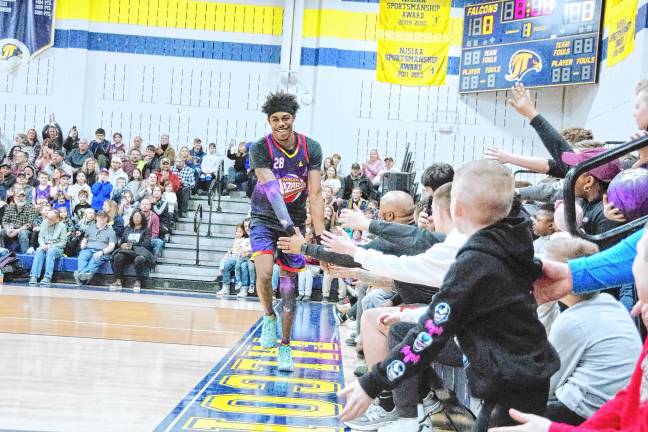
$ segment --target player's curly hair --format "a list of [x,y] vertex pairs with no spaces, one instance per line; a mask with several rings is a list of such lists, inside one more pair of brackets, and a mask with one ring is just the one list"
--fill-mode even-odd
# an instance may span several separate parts
[[265,102],[261,108],[263,113],[269,116],[277,112],[286,112],[291,114],[294,116],[300,107],[295,95],[279,91],[279,92],[269,94]]

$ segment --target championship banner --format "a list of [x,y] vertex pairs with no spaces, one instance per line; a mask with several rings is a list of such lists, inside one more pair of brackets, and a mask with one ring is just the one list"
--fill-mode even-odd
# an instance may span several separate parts
[[605,19],[608,31],[607,46],[607,66],[611,67],[628,57],[628,55],[634,51],[635,22],[638,6],[638,0],[623,0],[621,1],[611,1],[607,6],[605,14]]
[[53,45],[54,41],[54,20],[55,0],[0,0],[0,64],[10,71],[19,67],[44,50]]
[[451,0],[380,0],[379,17],[379,27],[384,30],[389,30],[403,32],[423,32],[441,34],[447,31],[450,20]]
[[433,43],[427,43],[403,41],[379,40],[376,67],[376,77],[377,81],[407,86],[438,86],[445,85],[447,72],[449,42]]

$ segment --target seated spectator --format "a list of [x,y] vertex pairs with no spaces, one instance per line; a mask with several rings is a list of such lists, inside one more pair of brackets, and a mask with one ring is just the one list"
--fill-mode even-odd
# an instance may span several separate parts
[[65,193],[62,189],[60,190],[59,190],[55,199],[53,203],[52,204],[52,208],[57,210],[61,208],[63,208],[70,214],[72,213],[71,204],[69,198],[68,200]]
[[67,233],[66,240],[73,232],[76,226],[75,222],[71,216],[68,212],[66,208],[60,208],[56,211],[58,211],[59,221],[65,224]]
[[28,183],[27,178],[24,171],[22,171],[17,174],[16,181],[12,187],[8,192],[8,196],[13,196],[17,190],[21,190],[25,192],[26,200],[28,202],[33,202],[33,187]]
[[54,144],[56,149],[61,149],[63,145],[63,135],[62,130],[59,124],[55,120],[55,116],[52,112],[49,117],[49,123],[44,126],[42,130],[42,135],[43,139],[50,139]]
[[333,166],[332,158],[330,157],[325,157],[323,161],[322,169],[321,173],[322,177],[325,177],[329,167]]
[[395,166],[394,161],[392,157],[386,157],[384,160],[384,168],[373,178],[372,182],[375,188],[378,188],[379,191],[382,192],[382,188],[383,178],[386,173],[396,172],[399,170]]
[[227,158],[234,161],[234,166],[229,168],[228,169],[228,187],[231,189],[240,189],[242,184],[247,180],[247,176],[246,161],[248,157],[247,147],[245,142],[240,142],[237,147],[237,151],[233,153],[233,144],[229,144],[227,151]]
[[211,182],[213,178],[215,178],[217,174],[219,162],[218,158],[216,154],[216,144],[211,142],[208,146],[208,154],[203,157],[201,165],[200,186],[202,189],[206,190]]
[[335,167],[339,177],[344,175],[344,169],[341,163],[341,157],[338,153],[334,153],[331,157],[332,162]]
[[79,195],[82,191],[86,191],[86,202],[92,193],[91,187],[87,183],[86,175],[82,171],[78,171],[76,175],[76,179],[74,183],[68,187],[67,192],[70,198],[72,207],[73,209],[79,202]]
[[195,138],[193,142],[193,147],[189,152],[191,159],[193,163],[193,167],[195,172],[196,179],[198,179],[201,173],[201,167],[202,161],[206,153],[204,151],[202,145],[202,140],[199,138]]
[[372,149],[369,154],[368,160],[362,166],[362,171],[365,176],[371,181],[384,169],[384,162],[380,158],[377,149]]
[[172,167],[177,165],[178,161],[180,161],[180,160],[184,162],[184,166],[189,166],[192,170],[193,168],[193,161],[191,157],[189,152],[189,148],[186,146],[182,146],[179,151],[179,153],[177,157],[176,158],[175,163]]
[[129,223],[131,215],[135,209],[135,205],[134,200],[132,194],[129,190],[125,190],[121,197],[118,208],[118,212],[122,217],[126,225]]
[[14,176],[17,176],[19,172],[22,172],[29,164],[27,157],[27,153],[19,150],[16,154],[12,163],[12,171],[11,171]]
[[41,171],[51,163],[53,154],[54,153],[53,146],[51,140],[47,139],[44,142],[40,152],[35,162],[35,166],[37,170]]
[[45,287],[50,287],[56,259],[62,256],[67,240],[67,232],[66,225],[59,220],[59,214],[55,209],[50,209],[47,213],[46,219],[41,224],[38,237],[38,247],[35,252],[30,274],[29,285],[33,286],[37,285],[44,266],[45,270],[44,275],[40,282],[40,286]]
[[148,177],[146,183],[146,196],[151,196],[153,192],[153,188],[159,185],[158,178],[156,173],[151,173]]
[[74,173],[75,173],[81,170],[86,160],[94,157],[92,153],[89,149],[89,143],[87,139],[83,138],[79,140],[78,147],[73,149],[67,153],[66,160],[67,164],[71,166]]
[[8,162],[3,162],[0,166],[0,183],[7,191],[13,186],[16,181],[16,177],[12,174],[11,170],[11,166]]
[[138,150],[141,154],[142,152],[142,148],[141,148],[143,140],[141,136],[137,135],[138,136],[133,137],[132,143],[130,149],[133,150]]
[[168,134],[163,134],[160,138],[160,144],[155,153],[162,159],[168,159],[170,163],[174,163],[176,157],[174,148],[170,145],[169,136]]
[[157,181],[159,185],[164,185],[167,181],[172,183],[174,192],[177,192],[180,188],[181,183],[179,177],[171,171],[171,163],[169,159],[162,159],[160,169],[157,173]]
[[54,173],[54,171],[59,169],[62,170],[71,177],[73,173],[72,167],[66,163],[65,163],[64,159],[64,155],[62,150],[55,150],[52,156],[52,161],[42,170],[46,173],[51,177]]
[[[180,218],[188,211],[189,200],[191,196],[191,193],[195,185],[195,176],[194,171],[191,167],[187,166],[183,160],[180,159],[176,161],[176,165],[171,169],[173,174],[175,174],[180,180],[180,187],[177,192],[178,211],[176,216]],[[168,191],[165,184],[165,190],[168,194]]]
[[341,205],[344,200],[348,200],[351,198],[352,190],[357,187],[362,191],[362,198],[367,199],[371,196],[372,186],[369,179],[362,173],[359,163],[353,163],[351,167],[351,173],[343,179],[342,186],[336,195],[338,201],[338,205]]
[[67,190],[69,186],[70,176],[62,170],[58,169],[54,173],[52,177],[52,194],[54,201],[59,195],[59,193],[63,193],[66,199],[70,198]]
[[[236,268],[237,261],[241,254],[245,243],[245,230],[243,224],[238,224],[235,229],[235,238],[231,249],[227,251],[220,264],[222,275],[222,284],[221,288],[217,293],[217,295],[230,295],[231,274]],[[237,288],[240,288],[240,282],[238,273],[235,273],[235,283],[237,284]]]
[[148,145],[146,148],[146,152],[145,156],[143,160],[144,164],[140,169],[144,176],[148,177],[149,173],[155,173],[159,170],[160,166],[161,158],[157,155],[156,151],[156,147],[152,145]]
[[[39,154],[41,145],[39,141],[38,136],[36,129],[32,128],[30,128],[27,132],[27,138],[24,144],[32,148],[34,152],[35,156]],[[32,162],[33,164],[33,159]]]
[[111,143],[105,139],[105,130],[102,128],[98,128],[95,132],[95,139],[90,142],[90,150],[94,156],[100,169],[107,168],[109,159],[109,151]]
[[[623,305],[609,294],[603,293],[593,293],[580,295],[569,294],[560,301],[569,308],[556,317],[549,334],[549,340],[558,353],[561,361],[561,368],[551,379],[550,397],[545,415],[551,420],[574,425],[579,425],[594,414],[605,402],[609,400],[629,382],[635,361],[641,353],[641,343],[637,330]],[[546,259],[563,262],[583,256],[590,256],[598,253],[598,248],[595,244],[579,239],[559,239],[548,242],[545,248]]]
[[14,198],[14,202],[7,207],[2,222],[2,229],[0,229],[0,247],[4,247],[8,240],[18,239],[19,253],[25,253],[29,248],[30,235],[32,230],[32,223],[36,215],[35,209],[31,203],[26,203],[24,191],[18,191]]
[[38,176],[39,180],[39,184],[34,188],[33,195],[33,199],[32,201],[34,204],[40,201],[39,200],[43,199],[47,200],[48,203],[52,201],[53,197],[52,193],[52,187],[49,182],[49,178],[48,174],[44,172],[40,172]]
[[155,258],[150,251],[151,234],[147,224],[146,218],[142,212],[138,210],[133,212],[128,227],[124,230],[119,248],[113,253],[112,260],[112,265],[115,276],[115,282],[109,286],[109,290],[114,291],[121,290],[122,286],[122,280],[125,268],[128,264],[133,263],[135,268],[136,278],[133,287],[133,292],[139,292],[142,286],[144,277],[144,273],[147,268],[151,268],[155,263]]
[[129,180],[132,178],[133,172],[138,166],[141,160],[141,153],[135,149],[131,149],[124,157],[120,156],[120,152],[118,152],[118,156],[122,161],[122,167],[123,171],[127,174]]
[[362,211],[366,210],[368,205],[368,201],[364,198],[362,194],[362,190],[358,187],[353,189],[352,194],[350,199],[342,203],[342,208],[353,209],[357,208]]
[[333,231],[334,229],[337,225],[337,214],[332,206],[325,206],[324,211],[324,225],[326,230],[329,231]]
[[325,207],[328,206],[332,207],[335,213],[337,214],[340,208],[335,198],[335,193],[333,192],[333,188],[325,186],[322,189]]
[[88,227],[84,237],[80,244],[80,251],[78,259],[78,270],[74,272],[74,278],[77,285],[80,286],[89,282],[102,264],[104,262],[110,259],[110,256],[116,246],[117,238],[112,227],[108,225],[108,215],[102,209],[96,213],[96,223]]
[[109,174],[107,169],[103,168],[99,174],[98,181],[91,187],[92,197],[91,206],[97,211],[101,210],[104,202],[108,199],[109,201],[112,194],[113,185],[108,181]]
[[120,239],[124,231],[124,221],[122,217],[118,211],[118,205],[114,201],[110,200],[106,200],[103,204],[102,209],[108,216],[108,220],[107,224],[112,227],[115,232],[116,237]]
[[140,201],[139,208],[147,219],[148,226],[151,231],[151,250],[157,258],[161,255],[164,245],[164,241],[159,238],[160,228],[160,222],[158,216],[152,210],[151,200],[147,197]]
[[68,135],[63,144],[63,148],[67,155],[75,149],[79,147],[80,140],[78,136],[78,131],[75,125],[69,131]]
[[84,163],[81,170],[85,175],[87,184],[91,187],[94,185],[98,177],[100,170],[97,163],[96,159],[92,158],[88,158]]
[[158,216],[160,228],[159,229],[159,237],[168,243],[171,231],[172,223],[172,215],[170,212],[168,203],[163,198],[163,186],[158,185],[153,188],[153,193],[150,198],[153,212]]
[[[132,196],[135,203],[139,202],[143,198],[147,195],[146,183],[143,178],[140,170],[136,168],[133,170],[131,179],[126,186],[126,189],[132,193]],[[157,177],[156,180],[157,183]]]
[[538,237],[534,242],[534,250],[536,256],[541,257],[544,253],[545,246],[555,232],[554,221],[554,205],[548,204],[541,207],[537,212],[533,218],[533,234]]
[[83,189],[78,192],[77,198],[77,204],[73,208],[73,218],[76,218],[77,221],[81,219],[83,215],[83,211],[88,208],[92,208],[91,204],[88,201],[90,195],[87,190]]
[[127,150],[125,143],[123,142],[123,138],[121,132],[113,132],[113,142],[109,145],[108,156],[111,158],[117,154],[117,152],[121,150],[125,154]]
[[162,199],[167,202],[168,206],[168,211],[171,216],[171,221],[177,221],[178,217],[178,198],[177,193],[173,192],[173,188],[171,183],[167,182],[164,186],[164,192],[162,196]]
[[116,184],[113,189],[111,195],[111,200],[117,203],[121,201],[121,198],[122,194],[126,189],[126,179],[122,177],[118,177],[116,181]]
[[80,249],[80,242],[85,237],[88,227],[95,224],[96,212],[91,206],[80,211],[80,216],[79,220],[75,225],[74,231],[72,231],[68,237],[68,241],[65,250],[65,254],[70,257],[79,255]]
[[38,238],[40,233],[41,225],[46,218],[47,213],[52,209],[50,205],[46,200],[41,200],[34,208],[35,212],[35,216],[32,222],[32,230],[30,236],[30,246],[26,252],[26,253],[30,255],[34,253],[36,248],[39,246],[38,242]]
[[117,178],[124,178],[124,183],[128,182],[128,175],[121,168],[122,162],[120,158],[114,155],[111,160],[111,164],[108,171],[109,173],[108,180],[113,186],[114,189],[117,184]]
[[37,177],[35,177],[35,171],[33,167],[29,166],[27,166],[23,172],[25,173],[27,179],[27,183],[33,187],[38,183],[37,181]]
[[340,190],[341,186],[341,179],[337,176],[337,172],[334,166],[330,166],[326,171],[325,175],[322,180],[322,188],[329,187],[332,189],[334,194],[336,194]]
[[[249,237],[249,233],[245,228],[245,224],[241,224],[243,230],[243,234],[239,256],[238,256],[235,267],[236,285],[236,290],[240,298],[246,297],[250,288],[250,275],[255,273],[254,264],[251,260],[252,251]],[[249,271],[251,267],[252,272]]]
[[[585,422],[577,426],[554,422],[549,419],[512,409],[508,411],[512,418],[522,424],[518,426],[492,429],[491,432],[530,432],[625,431],[645,431],[648,424],[648,359],[648,339],[646,339],[629,384],[596,412]],[[615,276],[615,284],[632,282],[631,276],[634,272],[634,279],[639,297],[639,301],[634,310],[636,315],[641,315],[644,325],[648,326],[648,235],[645,229],[636,233],[613,248],[588,258],[581,258],[577,261],[598,264],[596,274],[606,273]],[[596,287],[581,283],[576,273],[572,281],[572,275],[567,272],[568,285],[560,286],[559,292],[564,289],[566,294],[573,288],[577,292],[595,291],[605,286],[606,279],[587,276],[591,280],[596,281]],[[548,276],[546,267],[551,268],[551,261],[545,261],[543,265],[544,276],[540,283],[536,282],[535,290],[539,292],[539,300],[542,301],[554,295],[547,296],[547,288],[556,289],[555,283],[563,280],[562,276],[555,279],[555,275]],[[618,261],[600,260],[612,254],[612,249],[617,248],[622,251],[625,259],[632,250],[634,263],[630,264],[625,260],[620,270]],[[630,245],[636,241],[636,251]],[[562,264],[557,267],[567,267],[567,264]]]

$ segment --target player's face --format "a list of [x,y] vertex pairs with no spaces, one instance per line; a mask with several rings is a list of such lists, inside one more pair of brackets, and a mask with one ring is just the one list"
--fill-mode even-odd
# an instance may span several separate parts
[[284,112],[277,112],[269,116],[268,121],[271,128],[273,136],[277,141],[282,142],[287,142],[290,137],[292,133],[294,118],[292,114]]
[[636,124],[638,128],[644,130],[648,130],[648,95],[646,95],[647,89],[636,96],[635,103],[635,109],[634,116]]

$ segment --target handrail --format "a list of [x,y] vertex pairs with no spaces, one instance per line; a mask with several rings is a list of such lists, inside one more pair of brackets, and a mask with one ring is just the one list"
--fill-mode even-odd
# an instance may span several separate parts
[[648,135],[628,142],[618,147],[596,156],[572,168],[567,174],[565,179],[563,192],[564,196],[564,201],[565,217],[570,233],[590,241],[597,242],[601,242],[613,238],[628,234],[632,231],[640,227],[648,221],[648,215],[612,229],[604,233],[594,235],[590,235],[581,231],[576,224],[575,189],[575,184],[579,176],[588,171],[618,158],[626,154],[648,146]]
[[199,266],[200,243],[200,227],[202,223],[203,211],[202,204],[199,204],[195,212],[194,217],[194,232],[196,235],[196,257],[195,264]]
[[209,216],[207,237],[212,237],[211,229],[212,225],[212,216],[213,198],[216,191],[218,192],[218,204],[216,209],[216,213],[222,213],[221,201],[222,193],[222,179],[224,175],[224,160],[221,160],[218,166],[217,172],[215,177],[210,184],[208,191]]

